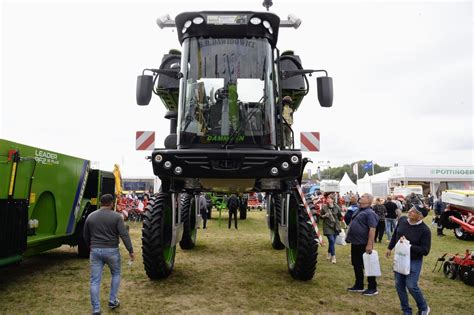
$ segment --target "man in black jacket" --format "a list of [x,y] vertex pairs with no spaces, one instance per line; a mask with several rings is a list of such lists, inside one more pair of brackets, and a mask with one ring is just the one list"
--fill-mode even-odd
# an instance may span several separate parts
[[430,309],[425,300],[421,290],[418,286],[418,282],[422,267],[423,257],[428,255],[431,245],[431,232],[428,226],[423,222],[423,218],[427,216],[428,209],[415,205],[409,210],[408,215],[400,218],[386,253],[386,258],[390,257],[392,250],[398,241],[410,241],[410,272],[407,276],[394,271],[396,288],[400,301],[402,311],[406,314],[412,314],[412,309],[409,304],[407,289],[415,300],[418,308],[418,314],[426,315],[430,313]]
[[239,201],[235,194],[232,194],[230,198],[228,199],[227,203],[227,207],[229,211],[228,228],[230,229],[231,226],[232,216],[234,216],[235,224],[235,229],[238,229],[237,224],[237,212],[240,205]]

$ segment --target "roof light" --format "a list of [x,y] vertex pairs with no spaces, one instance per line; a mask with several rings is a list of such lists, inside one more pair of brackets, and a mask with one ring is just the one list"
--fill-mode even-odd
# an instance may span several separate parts
[[184,25],[185,28],[189,28],[192,24],[191,20],[189,20],[185,22]]
[[294,155],[291,157],[291,161],[293,164],[297,164],[299,161],[299,160],[298,156]]
[[170,169],[172,167],[172,163],[170,161],[166,161],[164,164],[164,168],[166,169]]
[[193,20],[193,23],[198,25],[203,23],[204,21],[203,17],[199,16],[197,18],[196,16]]
[[263,26],[268,29],[268,28],[272,27],[271,26],[269,22],[265,20],[264,22],[263,20]]
[[272,34],[273,34],[273,31],[272,27],[269,27],[268,30],[269,33]]
[[262,22],[260,18],[258,17],[254,17],[250,19],[251,24],[256,25],[260,24]]
[[182,30],[183,35],[187,30],[187,27],[183,27]]

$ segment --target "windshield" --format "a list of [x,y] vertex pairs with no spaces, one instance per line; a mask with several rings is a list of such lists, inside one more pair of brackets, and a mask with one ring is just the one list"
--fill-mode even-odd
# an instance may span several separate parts
[[274,98],[272,81],[270,80],[272,72],[272,50],[267,40],[255,38],[245,39],[191,38],[185,41],[183,50],[187,54],[183,56],[186,67],[182,67],[183,77],[181,100],[183,109],[180,113],[179,140],[179,145],[206,144],[224,144],[271,145],[275,143],[274,126]]

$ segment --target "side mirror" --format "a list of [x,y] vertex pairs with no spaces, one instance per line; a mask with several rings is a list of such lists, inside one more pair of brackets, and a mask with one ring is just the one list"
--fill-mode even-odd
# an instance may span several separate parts
[[153,76],[149,75],[139,75],[137,78],[136,98],[138,106],[139,105],[148,105],[150,101],[152,96],[153,86]]
[[318,99],[321,106],[324,107],[330,107],[332,106],[333,98],[333,87],[332,78],[330,77],[324,76],[326,77],[319,77],[318,76],[317,81]]

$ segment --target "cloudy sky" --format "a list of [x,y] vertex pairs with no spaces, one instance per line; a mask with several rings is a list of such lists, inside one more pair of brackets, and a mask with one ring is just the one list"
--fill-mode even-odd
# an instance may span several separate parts
[[[293,49],[302,58],[304,68],[325,68],[334,79],[334,103],[332,108],[320,108],[317,99],[315,78],[311,79],[311,91],[295,115],[294,132],[317,131],[321,132],[321,153],[306,154],[314,161],[330,161],[331,167],[361,159],[372,160],[381,165],[474,165],[472,79],[473,6],[470,1],[400,2],[372,1],[366,2],[275,0],[271,11],[284,18],[291,12],[304,21],[299,29],[281,29],[279,37],[279,50]],[[135,130],[154,130],[157,134],[157,147],[161,147],[169,129],[168,121],[164,119],[165,109],[158,98],[154,98],[148,107],[138,107],[135,102],[136,77],[144,67],[158,67],[163,54],[171,48],[179,48],[176,32],[170,29],[160,30],[155,23],[156,18],[167,13],[173,17],[183,11],[204,10],[244,10],[263,11],[262,0],[218,1],[48,1],[2,1],[1,44],[1,81],[0,137],[22,143],[89,159],[96,162],[102,169],[112,170],[114,162],[121,164],[124,174],[138,176],[151,175],[151,165],[145,160],[146,152],[135,150]]]

